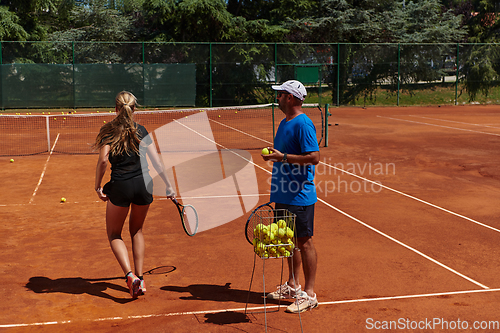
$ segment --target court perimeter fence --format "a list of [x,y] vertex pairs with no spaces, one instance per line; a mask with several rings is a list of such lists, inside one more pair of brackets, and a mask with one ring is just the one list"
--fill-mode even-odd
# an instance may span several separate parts
[[[417,95],[426,89],[446,88],[450,96],[448,104],[457,104],[464,90],[473,95],[498,84],[496,70],[500,70],[500,44],[368,44],[246,43],[163,43],[141,42],[22,42],[2,41],[0,45],[0,106],[2,110],[16,108],[65,108],[112,107],[116,93],[121,90],[133,91],[142,105],[158,107],[175,106],[188,106],[207,107],[272,103],[275,96],[269,85],[291,79],[298,79],[308,86],[311,96],[317,96],[317,100],[308,99],[309,103],[330,104],[334,106],[354,104],[373,95],[376,89],[382,87],[394,96],[394,105],[400,105],[400,94]],[[328,91],[329,97],[326,102],[323,91]]]

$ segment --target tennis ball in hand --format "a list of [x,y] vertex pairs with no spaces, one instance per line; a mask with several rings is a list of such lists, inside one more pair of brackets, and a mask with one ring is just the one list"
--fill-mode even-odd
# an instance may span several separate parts
[[263,148],[261,153],[263,154],[261,155],[266,155],[270,154],[270,152],[268,148]]

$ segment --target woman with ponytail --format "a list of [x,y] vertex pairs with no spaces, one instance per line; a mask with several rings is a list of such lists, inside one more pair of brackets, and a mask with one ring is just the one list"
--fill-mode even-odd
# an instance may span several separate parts
[[[143,278],[143,268],[145,244],[142,229],[148,210],[153,198],[151,189],[146,188],[146,183],[150,178],[149,174],[143,175],[143,170],[147,171],[147,167],[141,166],[141,154],[147,154],[153,166],[166,185],[168,198],[173,199],[176,194],[169,182],[162,164],[155,147],[145,127],[134,122],[133,117],[137,102],[135,97],[131,92],[122,91],[117,95],[115,100],[116,104],[115,109],[117,116],[111,121],[102,126],[94,144],[94,149],[99,151],[95,180],[95,190],[99,198],[107,203],[106,212],[106,229],[111,248],[124,273],[132,297],[136,298],[140,295],[144,294],[146,289]],[[132,271],[127,249],[121,235],[124,223],[130,210],[129,230],[132,241],[132,248],[134,264],[134,271]],[[107,168],[108,160],[111,165],[111,180],[102,188],[101,183]]]

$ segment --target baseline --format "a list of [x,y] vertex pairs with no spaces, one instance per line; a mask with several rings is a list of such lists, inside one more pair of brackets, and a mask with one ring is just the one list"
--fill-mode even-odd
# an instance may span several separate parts
[[[319,302],[319,305],[327,305],[344,304],[381,301],[423,298],[430,298],[443,296],[458,295],[492,292],[500,292],[500,288],[495,289],[479,290],[468,290],[449,292],[422,294],[392,296],[372,298],[367,298],[348,300],[333,301]],[[268,305],[265,307],[263,306],[247,308],[233,308],[217,310],[209,310],[193,311],[179,312],[160,314],[140,315],[121,317],[119,316],[86,320],[89,322],[98,322],[124,320],[137,319],[144,319],[158,317],[168,317],[192,315],[214,314],[215,313],[233,312],[249,310],[251,311],[278,308],[278,305]],[[10,324],[0,324],[0,328],[11,328],[30,327],[54,325],[68,324],[78,322],[76,321],[69,320],[65,321],[56,321],[32,323]]]

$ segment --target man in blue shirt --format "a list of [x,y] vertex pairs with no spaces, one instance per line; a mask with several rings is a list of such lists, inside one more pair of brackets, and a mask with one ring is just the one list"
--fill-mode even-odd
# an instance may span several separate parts
[[[275,209],[286,209],[296,215],[296,226],[297,246],[300,252],[296,250],[292,258],[288,260],[289,274],[288,281],[278,287],[278,290],[266,296],[272,299],[296,299],[294,303],[287,307],[287,312],[298,313],[319,306],[314,289],[317,265],[317,255],[313,241],[314,209],[317,198],[314,181],[315,171],[315,165],[319,163],[320,154],[314,125],[310,119],[302,110],[302,104],[307,92],[303,84],[295,80],[290,80],[280,85],[271,87],[278,92],[277,94],[279,107],[285,115],[279,126],[275,139],[274,148],[270,148],[270,154],[262,156],[264,160],[274,162],[272,176],[270,201],[275,202]],[[305,281],[304,290],[303,291],[297,279],[302,265]]]

